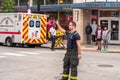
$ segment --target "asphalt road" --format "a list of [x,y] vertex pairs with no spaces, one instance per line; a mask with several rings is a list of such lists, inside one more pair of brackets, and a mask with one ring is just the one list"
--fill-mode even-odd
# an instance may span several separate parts
[[[59,75],[62,73],[62,61],[64,56],[65,50],[59,50],[51,51],[50,49],[46,48],[42,48],[38,47],[34,48],[28,48],[12,47],[0,46],[0,80],[60,80],[58,79],[62,76]],[[78,80],[120,80],[120,53],[105,53],[93,52],[89,52],[83,51],[85,52],[82,52],[83,57],[82,58],[80,61],[78,69]]]

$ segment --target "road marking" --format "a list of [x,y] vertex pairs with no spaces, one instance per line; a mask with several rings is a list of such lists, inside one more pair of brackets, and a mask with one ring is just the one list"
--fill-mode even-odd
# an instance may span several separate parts
[[41,54],[42,53],[54,53],[50,51],[35,51]]
[[34,54],[32,55],[36,54],[40,54],[41,53],[31,52],[26,51],[22,51],[18,53],[30,54]]
[[120,80],[120,75],[118,77]]
[[27,56],[25,54],[21,54],[15,53],[1,53],[4,55],[16,56]]
[[51,51],[35,51],[31,52],[27,51],[21,51],[17,53],[29,54],[35,55],[38,54],[50,53],[54,53]]
[[65,53],[62,51],[37,51],[35,52],[44,53]]
[[5,58],[7,56],[0,56],[0,58]]

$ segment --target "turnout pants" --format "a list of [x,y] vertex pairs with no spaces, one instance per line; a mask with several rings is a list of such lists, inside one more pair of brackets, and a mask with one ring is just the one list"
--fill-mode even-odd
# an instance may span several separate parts
[[[63,62],[64,60],[63,69],[62,80],[68,80],[69,78],[69,76],[70,76],[70,79],[71,80],[77,80],[77,67],[79,63],[78,55],[77,51],[71,50],[72,51],[67,51],[67,54],[66,52]],[[71,73],[70,72],[71,69]],[[68,75],[70,74],[72,75],[70,75]]]

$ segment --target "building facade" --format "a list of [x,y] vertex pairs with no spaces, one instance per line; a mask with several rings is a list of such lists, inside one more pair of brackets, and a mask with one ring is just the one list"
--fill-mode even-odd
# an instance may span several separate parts
[[[89,23],[92,25],[94,21],[97,24],[95,25],[100,25],[102,28],[107,27],[109,28],[107,29],[112,29],[112,30],[109,35],[109,43],[114,44],[120,44],[120,0],[42,0],[41,4],[40,2],[41,7],[40,8],[42,13],[48,14],[53,16],[57,16],[60,22],[63,27],[63,28],[67,29],[68,26],[67,26],[69,22],[73,20],[74,21],[77,23],[77,31],[80,33],[81,37],[81,43],[86,43],[86,39],[85,28],[88,22]],[[33,6],[31,8],[34,13],[37,9],[36,4],[37,6],[36,0],[33,0],[33,3],[31,3]],[[17,10],[18,12],[23,10],[23,11],[27,9],[23,6],[22,8],[18,7]]]
[[112,29],[112,30],[109,35],[109,43],[112,44],[120,44],[120,8],[119,10],[120,4],[119,2],[120,0],[74,0],[74,3],[82,3],[80,4],[82,5],[78,4],[80,5],[76,6],[76,9],[73,9],[73,15],[76,15],[74,16],[73,17],[74,21],[76,21],[77,25],[77,29],[78,31],[81,35],[82,39],[82,43],[86,43],[85,27],[87,24],[88,23],[93,24],[93,22],[96,22],[96,24],[101,26],[102,28],[107,27],[109,28],[107,29]]

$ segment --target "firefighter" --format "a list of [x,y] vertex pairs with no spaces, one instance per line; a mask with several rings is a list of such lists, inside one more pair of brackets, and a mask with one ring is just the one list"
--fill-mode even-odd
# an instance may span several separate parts
[[[70,22],[69,25],[69,30],[64,30],[59,24],[57,20],[56,23],[58,27],[58,29],[65,33],[67,37],[67,50],[65,56],[63,60],[64,62],[63,66],[63,70],[62,79],[60,80],[68,80],[70,77],[70,80],[77,80],[77,67],[79,63],[79,59],[81,58],[81,52],[80,39],[80,35],[77,33],[76,28],[76,23],[74,22]],[[71,75],[69,75],[70,73],[70,69],[71,71]]]

